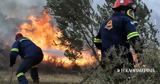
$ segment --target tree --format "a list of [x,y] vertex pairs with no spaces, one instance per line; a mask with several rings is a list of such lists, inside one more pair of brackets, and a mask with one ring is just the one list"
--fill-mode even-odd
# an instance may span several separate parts
[[150,23],[150,19],[152,11],[147,8],[147,6],[142,2],[140,0],[138,4],[137,2],[138,6],[137,13],[138,17],[137,15],[137,20],[139,24],[137,25],[137,29],[138,29],[140,33],[142,38],[144,39],[146,46],[150,46],[150,44],[152,44],[151,47],[152,45],[154,49],[155,47],[155,49],[159,47],[159,43],[156,36],[158,32],[158,29],[156,29],[154,24],[151,22]]
[[93,10],[90,3],[91,3],[91,0],[66,0],[48,0],[47,7],[51,8],[54,13],[53,15],[54,15],[57,21],[59,28],[63,31],[64,37],[61,39],[67,40],[71,42],[71,47],[77,49],[77,50],[81,50],[83,45],[83,41],[81,41],[85,38],[86,41],[91,41],[87,39],[92,36],[93,28],[92,30],[92,26],[91,28],[93,22],[91,18],[91,13],[93,13]]

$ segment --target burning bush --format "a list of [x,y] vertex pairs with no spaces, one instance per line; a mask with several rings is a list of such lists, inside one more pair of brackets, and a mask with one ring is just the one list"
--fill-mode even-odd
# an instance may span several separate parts
[[57,66],[62,66],[65,68],[70,68],[74,66],[74,65],[81,66],[79,67],[94,65],[92,64],[96,63],[96,60],[90,51],[77,51],[71,48],[70,46],[70,42],[66,41],[63,42],[59,39],[63,37],[63,35],[58,27],[51,23],[52,17],[53,16],[50,16],[46,10],[44,10],[41,16],[37,17],[31,16],[29,16],[29,22],[23,23],[24,24],[20,25],[19,32],[23,33],[22,34],[30,39],[36,44],[40,47],[41,47],[44,53],[44,60],[42,60],[46,63],[48,62],[52,63]]

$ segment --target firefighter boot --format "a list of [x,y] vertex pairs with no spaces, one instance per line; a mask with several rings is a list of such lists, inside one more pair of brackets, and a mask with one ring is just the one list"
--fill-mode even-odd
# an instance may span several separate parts
[[26,78],[23,73],[19,73],[18,75],[17,73],[17,79],[18,77],[19,84],[28,84],[28,82]]
[[39,80],[38,69],[37,67],[33,67],[32,69],[31,67],[30,74],[32,79],[34,83],[39,84]]

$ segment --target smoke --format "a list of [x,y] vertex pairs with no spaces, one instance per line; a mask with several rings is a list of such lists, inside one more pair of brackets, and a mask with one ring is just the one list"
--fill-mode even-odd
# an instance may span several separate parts
[[53,54],[56,56],[64,56],[64,51],[56,50],[57,49],[53,49],[51,50],[43,50],[44,53]]
[[14,41],[14,36],[15,34],[18,30],[18,26],[25,21],[26,21],[27,17],[30,15],[36,15],[36,16],[40,14],[42,12],[43,8],[46,4],[46,0],[0,0],[1,1],[0,6],[0,41],[5,41],[5,42],[10,44],[11,43]]

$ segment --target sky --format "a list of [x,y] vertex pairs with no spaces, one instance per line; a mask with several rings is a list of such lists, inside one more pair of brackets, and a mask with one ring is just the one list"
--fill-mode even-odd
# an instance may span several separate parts
[[102,4],[106,1],[104,0],[93,0],[94,2],[94,3],[98,4]]
[[156,11],[158,8],[159,10],[160,5],[160,1],[158,0],[144,0],[144,1],[147,5],[148,7],[153,9],[153,11],[159,14],[160,14],[160,11]]
[[159,27],[160,27],[160,24],[157,23],[160,21],[160,10],[159,12],[160,4],[160,0],[145,0],[143,1],[147,4],[148,8],[152,9],[153,13],[152,11],[152,19],[153,23]]

